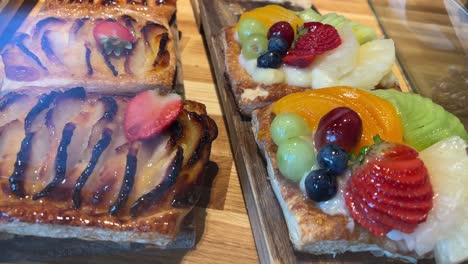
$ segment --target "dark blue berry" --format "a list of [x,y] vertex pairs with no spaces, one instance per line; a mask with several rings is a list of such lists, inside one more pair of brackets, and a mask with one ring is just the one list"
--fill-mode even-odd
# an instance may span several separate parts
[[268,50],[276,52],[280,55],[283,56],[286,54],[289,48],[288,42],[286,40],[279,36],[274,36],[270,38],[268,44]]
[[281,57],[278,53],[268,50],[267,50],[257,58],[257,66],[261,68],[279,68],[281,65],[282,61]]
[[348,162],[349,157],[345,150],[339,146],[335,144],[326,144],[318,151],[317,158],[318,165],[322,168],[329,170],[332,174],[336,175],[340,175],[346,170]]
[[319,169],[310,172],[306,177],[305,182],[305,187],[307,195],[309,198],[317,202],[320,202],[329,200],[335,196],[337,192],[337,184],[336,177],[329,171],[325,169]]

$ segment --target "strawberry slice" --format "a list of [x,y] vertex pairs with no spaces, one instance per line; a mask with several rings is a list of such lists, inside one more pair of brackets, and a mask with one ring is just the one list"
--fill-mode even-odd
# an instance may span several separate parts
[[364,163],[355,167],[351,177],[347,184],[345,202],[354,219],[376,236],[382,236],[394,229],[408,233],[412,233],[418,224],[425,221],[429,212],[432,208],[432,201],[433,193],[427,170],[424,164],[418,157],[418,153],[410,147],[394,143],[380,142],[370,148]]
[[[363,192],[368,192],[376,196],[386,196],[396,201],[403,200],[424,200],[433,196],[432,190],[432,186],[429,182],[425,182],[418,186],[406,187],[401,186],[397,183],[393,183],[383,182],[379,180],[375,180],[373,179],[379,176],[372,177],[367,174],[357,175],[351,179],[356,182],[356,188],[358,188]],[[373,184],[369,184],[370,181]]]
[[336,48],[341,45],[342,41],[336,29],[332,26],[327,24],[323,24],[319,22],[309,22],[304,24],[304,28],[308,28],[309,29],[308,33],[300,37],[296,42],[294,46],[296,50],[307,51],[315,55],[321,54],[325,52]]
[[301,68],[304,68],[310,65],[315,57],[315,55],[314,54],[310,54],[307,52],[295,50],[290,50],[285,56],[282,60],[284,64]]
[[165,130],[168,126],[176,120],[183,108],[183,101],[179,94],[171,94],[163,96],[158,95],[156,91],[150,90],[141,93],[134,97],[129,103],[126,108],[124,124],[126,138],[130,141],[151,138]]
[[292,66],[302,68],[308,67],[312,62],[314,60],[315,56],[336,48],[342,43],[341,39],[336,29],[332,26],[318,22],[308,22],[310,23],[305,23],[301,31],[305,31],[307,33],[300,33],[294,44],[294,48],[291,49],[283,59],[283,63]]
[[427,171],[422,161],[418,159],[411,160],[401,160],[397,161],[393,160],[385,160],[374,162],[370,162],[367,167],[367,171],[365,175],[379,183],[397,184],[401,187],[412,187],[421,185],[425,183],[427,178]]
[[369,230],[369,231],[377,236],[383,236],[392,230],[391,228],[380,223],[375,222],[373,219],[369,218],[367,213],[363,207],[363,202],[356,197],[354,191],[352,184],[348,184],[345,191],[345,202],[349,211],[350,211],[352,217],[365,228]]
[[379,223],[386,227],[390,227],[392,229],[397,229],[408,233],[413,232],[417,224],[407,222],[403,219],[396,217],[394,217],[384,212],[381,212],[375,208],[373,208],[374,204],[368,201],[359,194],[355,188],[353,194],[354,199],[359,203],[362,209],[366,212],[366,216],[370,219],[373,219],[374,221]]
[[382,207],[399,207],[403,209],[410,210],[414,209],[421,210],[430,210],[432,207],[432,199],[418,199],[415,204],[414,199],[408,198],[410,199],[395,199],[395,197],[388,196],[379,192],[374,189],[369,188],[367,189],[360,189],[359,192],[367,202],[377,205],[382,205]]

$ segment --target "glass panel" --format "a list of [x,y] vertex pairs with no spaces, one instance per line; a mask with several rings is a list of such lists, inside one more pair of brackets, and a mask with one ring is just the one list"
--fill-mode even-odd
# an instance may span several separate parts
[[404,72],[413,91],[429,97],[460,118],[468,129],[468,16],[465,0],[447,0],[439,1],[417,0],[369,0],[370,5],[374,12],[386,36],[393,39],[396,45],[397,55]]

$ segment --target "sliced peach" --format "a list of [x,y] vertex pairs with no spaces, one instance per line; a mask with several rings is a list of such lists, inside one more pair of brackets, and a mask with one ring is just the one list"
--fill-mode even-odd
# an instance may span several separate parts
[[274,23],[281,21],[286,21],[290,23],[293,28],[295,32],[298,27],[303,25],[303,21],[292,11],[278,5],[266,5],[266,6],[258,8],[253,9],[250,11],[244,13],[239,20],[237,26],[236,24],[235,30],[237,31],[239,23],[243,20],[249,18],[254,18],[258,20],[263,23],[268,30]]

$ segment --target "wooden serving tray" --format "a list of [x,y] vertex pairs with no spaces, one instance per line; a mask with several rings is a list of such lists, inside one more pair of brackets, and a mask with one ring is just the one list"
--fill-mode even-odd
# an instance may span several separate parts
[[[194,11],[200,10],[199,16],[200,26],[208,47],[216,80],[218,96],[222,108],[234,158],[251,224],[260,260],[263,263],[377,263],[400,263],[397,261],[382,257],[376,257],[368,253],[350,253],[334,255],[313,255],[295,251],[290,241],[287,226],[284,220],[282,211],[269,182],[265,162],[257,147],[252,130],[250,119],[243,116],[239,113],[225,70],[222,34],[223,27],[235,25],[243,11],[268,4],[268,2],[257,2],[233,0],[193,0]],[[295,9],[288,2],[285,7]]]

